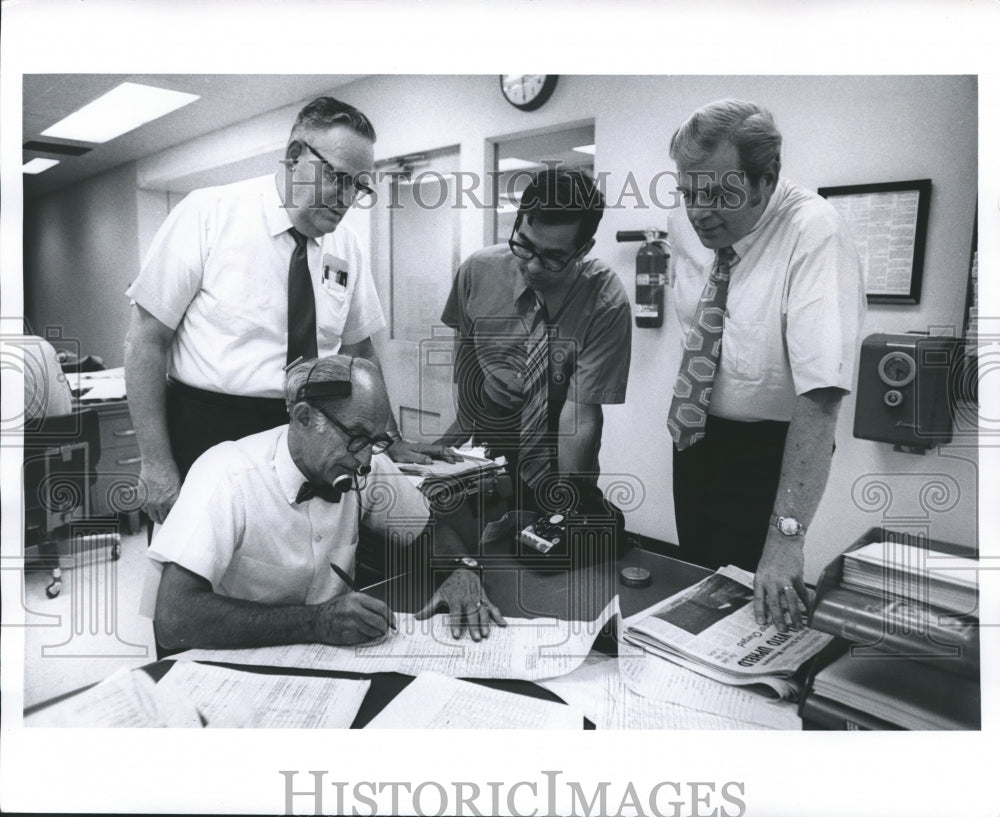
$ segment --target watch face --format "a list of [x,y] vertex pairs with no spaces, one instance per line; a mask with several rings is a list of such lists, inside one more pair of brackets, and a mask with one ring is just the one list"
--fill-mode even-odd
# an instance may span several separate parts
[[779,530],[786,535],[793,535],[799,532],[801,526],[798,521],[793,518],[786,518],[782,517],[779,521]]
[[541,106],[551,95],[555,87],[556,81],[556,75],[544,75],[510,74],[500,76],[500,83],[502,92],[507,101],[521,110],[533,110]]

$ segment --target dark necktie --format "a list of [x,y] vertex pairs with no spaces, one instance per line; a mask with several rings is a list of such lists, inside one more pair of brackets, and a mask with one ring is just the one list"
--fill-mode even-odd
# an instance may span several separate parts
[[738,260],[731,246],[718,249],[714,268],[703,290],[693,321],[686,338],[680,368],[668,417],[668,428],[678,451],[686,449],[704,437],[707,414],[710,403],[714,379],[721,353],[724,318],[731,266]]
[[322,499],[327,502],[334,503],[339,503],[344,492],[340,489],[328,484],[315,484],[308,482],[304,482],[301,486],[297,494],[295,502],[298,504],[308,501],[315,497]]
[[539,301],[527,344],[525,368],[522,383],[524,402],[521,413],[519,449],[521,479],[532,489],[538,485],[550,470],[550,455],[548,439],[548,395],[549,339],[548,314],[544,303]]
[[300,233],[293,227],[289,231],[297,244],[292,254],[289,267],[288,284],[287,348],[286,363],[290,364],[299,358],[310,359],[317,357],[316,316],[315,300],[308,263],[307,243],[309,239]]

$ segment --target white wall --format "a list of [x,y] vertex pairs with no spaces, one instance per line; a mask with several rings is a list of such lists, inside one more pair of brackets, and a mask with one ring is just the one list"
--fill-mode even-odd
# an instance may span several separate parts
[[[563,76],[551,100],[539,111],[524,114],[501,101],[497,76],[373,76],[337,89],[336,95],[362,108],[378,130],[376,159],[459,144],[462,169],[482,174],[490,161],[486,140],[593,118],[596,131],[596,172],[608,174],[609,205],[614,205],[630,172],[639,183],[645,202],[628,197],[605,213],[594,252],[611,264],[632,293],[635,244],[617,245],[615,231],[665,224],[664,213],[644,196],[649,182],[658,172],[674,169],[666,153],[671,132],[694,108],[725,95],[753,99],[771,108],[785,137],[783,174],[808,187],[927,178],[933,181],[922,300],[918,306],[871,306],[864,331],[902,332],[944,326],[961,327],[976,195],[977,97],[974,77],[865,77]],[[26,307],[30,315],[63,315],[72,325],[110,325],[86,330],[112,362],[122,342],[113,334],[125,325],[112,304],[113,319],[92,320],[96,297],[82,297],[79,316],[55,274],[67,275],[71,252],[53,249],[52,244],[87,248],[73,272],[91,285],[100,281],[108,299],[117,297],[134,272],[123,272],[121,258],[107,269],[99,235],[108,239],[110,222],[120,222],[112,237],[117,244],[131,227],[132,248],[148,241],[149,222],[165,209],[144,199],[138,235],[135,218],[119,213],[134,172],[148,184],[169,185],[169,180],[212,170],[206,154],[247,160],[273,152],[286,136],[295,105],[157,155],[92,183],[49,197],[39,204],[31,273],[40,282]],[[923,457],[894,453],[890,446],[853,439],[853,396],[844,401],[837,436],[838,447],[828,491],[808,537],[807,578],[812,578],[833,555],[874,524],[922,530],[933,537],[973,543],[976,535],[976,449],[955,443]],[[626,474],[633,484],[641,483],[642,503],[624,500],[630,530],[661,540],[674,540],[669,443],[664,421],[679,358],[670,308],[663,329],[636,329],[627,405],[607,408],[602,461],[605,474]],[[462,256],[483,246],[490,214],[472,207],[460,211]],[[108,207],[111,217],[89,216],[97,232],[77,230],[78,211]],[[105,185],[120,187],[118,197],[106,195]],[[668,204],[667,185],[659,186],[660,200]]]
[[[562,77],[553,98],[540,111],[526,114],[500,103],[496,77],[420,77],[366,78],[340,90],[342,97],[365,109],[380,132],[375,155],[385,157],[459,143],[463,169],[481,172],[487,167],[486,139],[593,117],[596,131],[595,171],[608,173],[609,204],[614,205],[631,172],[644,192],[658,172],[674,169],[666,150],[672,130],[696,107],[727,95],[754,100],[771,108],[784,135],[783,174],[808,187],[931,178],[933,185],[921,304],[914,306],[871,306],[863,332],[903,332],[941,326],[961,327],[977,188],[976,80],[966,77]],[[976,458],[974,445],[951,445],[925,456],[897,453],[890,446],[852,438],[854,398],[844,400],[837,432],[837,452],[827,493],[808,536],[807,578],[812,578],[839,550],[874,524],[923,531],[933,537],[971,543],[976,541]],[[627,405],[607,408],[602,458],[602,472],[639,478],[646,499],[638,506],[621,496],[629,510],[628,529],[662,540],[676,541],[670,485],[670,446],[664,423],[679,359],[672,313],[662,330],[635,329]],[[635,246],[615,243],[615,231],[664,224],[664,215],[644,193],[645,209],[631,196],[605,214],[594,253],[612,264],[632,293]],[[463,210],[462,255],[481,247],[486,214]],[[668,204],[667,186],[658,187],[660,202]],[[604,477],[605,488],[618,478]]]

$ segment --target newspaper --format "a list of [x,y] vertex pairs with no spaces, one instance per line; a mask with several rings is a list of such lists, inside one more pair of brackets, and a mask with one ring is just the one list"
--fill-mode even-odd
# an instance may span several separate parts
[[783,699],[795,699],[800,687],[792,676],[804,662],[822,649],[833,637],[808,628],[780,633],[773,624],[759,626],[754,619],[753,606],[752,574],[733,566],[727,566],[693,586],[625,620],[623,628],[623,639],[654,654],[720,682],[735,685],[755,685],[758,691]]

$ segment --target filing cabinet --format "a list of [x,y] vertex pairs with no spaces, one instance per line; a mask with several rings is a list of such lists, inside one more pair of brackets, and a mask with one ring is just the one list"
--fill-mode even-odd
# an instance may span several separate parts
[[88,404],[87,408],[95,410],[99,418],[101,454],[97,467],[97,480],[92,495],[92,513],[99,516],[109,514],[119,515],[131,530],[137,529],[139,515],[144,497],[138,487],[141,460],[139,449],[127,403],[123,400]]

